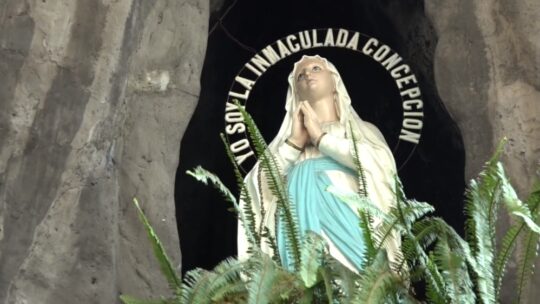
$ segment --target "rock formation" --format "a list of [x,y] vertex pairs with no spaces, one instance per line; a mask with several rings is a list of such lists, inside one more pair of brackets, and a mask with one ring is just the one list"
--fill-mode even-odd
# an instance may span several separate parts
[[[431,20],[438,38],[434,61],[435,67],[435,81],[441,98],[462,131],[466,153],[466,178],[470,179],[479,172],[484,162],[494,150],[499,140],[506,136],[509,141],[505,150],[504,164],[511,181],[522,198],[526,196],[539,172],[540,164],[540,2],[533,0],[466,0],[462,1],[432,0],[425,2],[426,13]],[[516,263],[515,257],[510,263],[507,279],[503,284],[502,303],[509,303],[514,299],[515,291],[513,287]],[[509,222],[502,211],[499,230],[506,230]],[[540,290],[533,288],[530,291],[530,299],[539,299]],[[540,285],[540,272],[537,272],[530,286]],[[539,260],[536,269],[540,266]]]
[[101,1],[7,0],[0,3],[0,199],[0,303],[116,303],[120,294],[125,293],[145,297],[169,292],[132,204],[132,197],[137,196],[176,264],[180,263],[179,247],[174,208],[174,177],[177,166],[181,138],[196,104],[200,86],[199,77],[206,47],[209,9],[208,1],[189,0],[173,1],[107,0]]

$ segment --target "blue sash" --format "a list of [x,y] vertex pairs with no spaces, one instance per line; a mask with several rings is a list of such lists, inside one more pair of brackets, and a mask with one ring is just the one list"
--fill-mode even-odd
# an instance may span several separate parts
[[[293,166],[288,173],[288,192],[291,204],[297,216],[300,238],[302,243],[307,230],[310,230],[320,235],[322,231],[357,270],[361,269],[365,247],[363,236],[360,226],[360,217],[345,203],[325,189],[332,183],[325,171],[334,170],[341,171],[353,176],[357,175],[354,171],[329,157],[307,159]],[[287,251],[287,239],[283,223],[278,216],[276,234],[278,247],[282,263],[289,271],[294,271],[294,261],[291,253]]]

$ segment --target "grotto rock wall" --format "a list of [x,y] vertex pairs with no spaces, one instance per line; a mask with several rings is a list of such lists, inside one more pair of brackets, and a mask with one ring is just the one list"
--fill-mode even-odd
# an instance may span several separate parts
[[[438,38],[434,60],[436,85],[440,96],[462,132],[466,153],[466,178],[470,179],[480,171],[483,164],[495,149],[500,139],[507,136],[508,140],[503,159],[507,173],[522,198],[526,197],[539,170],[540,148],[540,2],[535,0],[430,0],[425,2],[425,10],[433,25]],[[508,279],[503,284],[502,303],[511,303],[516,293],[514,286],[515,279],[516,257],[509,264]],[[503,211],[499,228],[500,232],[506,230],[509,223]],[[533,288],[529,291],[529,302],[540,297],[540,290]],[[538,270],[530,286],[540,285],[540,274]]]
[[144,296],[168,293],[167,288],[131,201],[133,196],[138,197],[176,265],[180,265],[179,245],[174,208],[174,177],[177,166],[181,138],[196,104],[200,86],[199,79],[206,46],[208,26],[208,1],[192,0],[113,0],[94,1],[20,0],[4,0],[0,5],[0,303],[116,303],[121,293]]

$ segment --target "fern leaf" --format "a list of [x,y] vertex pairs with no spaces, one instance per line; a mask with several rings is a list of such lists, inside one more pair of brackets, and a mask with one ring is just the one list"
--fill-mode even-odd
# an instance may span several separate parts
[[[517,302],[520,303],[527,297],[525,295],[528,290],[530,279],[534,271],[534,260],[538,254],[540,238],[538,234],[529,229],[522,239],[523,248],[518,258],[517,279],[517,287],[518,291]],[[527,201],[527,205],[531,208],[534,219],[536,223],[540,222],[540,183],[537,182],[534,187]]]
[[265,254],[262,254],[256,262],[257,264],[251,276],[251,280],[247,283],[248,299],[247,303],[252,304],[263,304],[272,303],[280,299],[287,298],[289,294],[295,287],[293,275],[283,270],[273,262],[273,260]]
[[538,256],[539,244],[540,239],[538,234],[530,230],[528,230],[523,239],[523,245],[524,247],[518,259],[517,284],[517,303],[522,303],[526,296],[528,290],[530,279],[534,271],[535,258]]
[[160,266],[161,271],[165,277],[168,282],[170,287],[174,289],[181,287],[181,281],[175,271],[169,258],[166,253],[164,248],[162,244],[141,208],[136,198],[134,198],[133,201],[135,205],[139,215],[139,217],[143,224],[150,240],[151,241],[155,256]]
[[458,253],[460,252],[453,251],[448,242],[447,236],[443,235],[438,241],[434,253],[435,261],[442,272],[445,283],[447,295],[451,303],[475,303],[475,296],[473,290],[473,284],[469,276],[465,262],[465,259]]
[[391,235],[392,231],[396,230],[405,233],[412,233],[412,223],[413,223],[425,215],[434,211],[434,207],[426,203],[413,200],[408,200],[403,202],[398,201],[398,205],[397,208],[392,207],[389,213],[389,220],[382,223],[380,227],[376,230],[375,235],[377,249],[380,249]]
[[263,227],[263,231],[261,237],[263,237],[273,252],[273,256],[272,257],[276,263],[280,263],[281,261],[279,250],[277,244],[277,242],[274,236],[270,233],[270,232],[267,226]]
[[471,245],[477,266],[477,286],[480,303],[494,303],[496,291],[494,270],[495,234],[495,221],[501,199],[501,195],[502,191],[501,187],[502,181],[497,170],[500,168],[498,160],[502,151],[504,140],[498,147],[494,155],[485,165],[477,180],[472,180],[466,192],[466,199],[465,212],[467,217],[466,224],[466,232],[467,240]]
[[[247,293],[244,282],[241,277],[241,272],[244,268],[245,263],[232,258],[227,258],[218,264],[212,271],[215,275],[209,283],[206,292],[213,301],[218,301],[222,299],[226,296],[234,293],[235,294]],[[243,289],[238,286],[239,284],[244,287]]]
[[329,273],[331,277],[332,285],[336,292],[336,296],[335,299],[340,303],[349,303],[352,301],[358,286],[359,286],[358,279],[359,281],[359,276],[329,254],[325,256],[324,266],[321,270]]
[[301,252],[302,261],[300,269],[300,275],[306,287],[308,288],[312,287],[319,281],[318,276],[318,271],[321,266],[323,262],[323,257],[326,247],[325,241],[318,235],[313,232],[308,231],[304,238],[304,243],[302,247]]
[[359,196],[368,197],[367,183],[364,170],[362,165],[360,161],[360,158],[357,144],[358,144],[357,140],[354,134],[351,121],[349,121],[349,132],[351,135],[353,146],[353,161],[356,167],[357,172],[358,192]]
[[501,246],[497,254],[494,265],[495,281],[496,294],[499,295],[502,283],[502,279],[504,275],[506,266],[508,261],[511,257],[514,249],[517,244],[520,234],[525,227],[524,223],[520,222],[510,227],[502,239]]
[[360,224],[361,229],[363,237],[365,244],[365,251],[364,256],[365,254],[364,262],[361,268],[366,268],[373,260],[377,254],[377,250],[375,244],[374,237],[372,231],[372,220],[369,214],[363,211],[359,210],[359,214],[361,219]]
[[318,272],[323,280],[325,292],[328,302],[329,303],[334,303],[334,294],[333,296],[334,289],[332,285],[332,283],[331,274],[327,268],[323,266],[318,268]]
[[295,263],[295,268],[297,271],[301,264],[300,247],[300,236],[298,231],[297,222],[293,206],[289,202],[284,180],[279,170],[279,167],[273,155],[268,149],[263,137],[261,135],[252,118],[239,103],[236,99],[234,101],[242,115],[252,142],[254,143],[255,150],[261,162],[263,170],[268,178],[268,185],[270,190],[277,200],[279,215],[284,222],[284,226],[292,256]]
[[357,292],[354,299],[351,303],[375,304],[384,303],[397,303],[394,296],[401,290],[406,288],[402,279],[402,278],[394,274],[389,267],[388,261],[386,258],[386,253],[383,249],[377,256],[373,263],[366,269],[360,279],[360,287]]
[[202,304],[211,303],[211,299],[210,295],[205,291],[208,290],[210,284],[217,274],[200,268],[196,268],[186,273],[184,280],[185,282],[182,287],[180,291],[180,297],[181,303],[189,304],[193,303]]
[[239,206],[235,197],[232,193],[215,174],[205,169],[198,165],[193,171],[189,170],[186,171],[187,174],[193,177],[198,181],[203,183],[207,186],[209,182],[221,193],[225,200],[233,204],[234,207],[237,212],[241,212]]
[[[245,203],[242,210],[238,210],[241,222],[246,231],[248,241],[250,242],[248,251],[251,251],[255,248],[260,248],[261,242],[261,230],[256,228],[257,224],[255,218],[255,212],[253,209],[253,201],[246,187],[238,164],[230,148],[230,144],[224,134],[220,133],[221,139],[225,147],[226,153],[232,165],[237,184],[240,194],[240,198]],[[261,218],[264,218],[264,213],[261,206]],[[249,236],[251,233],[252,237]]]
[[242,281],[239,281],[234,283],[229,284],[220,289],[215,290],[213,295],[211,299],[213,303],[245,303],[247,300],[246,283]]
[[365,211],[374,216],[380,218],[384,220],[388,220],[387,214],[383,211],[371,201],[368,197],[360,195],[356,193],[341,189],[333,185],[327,187],[326,191],[330,192],[340,200],[350,206],[352,209],[357,210]]
[[522,219],[529,229],[537,233],[540,233],[540,226],[533,221],[532,217],[531,212],[527,204],[523,204],[517,195],[514,189],[511,185],[504,171],[502,164],[498,162],[496,171],[501,182],[502,201],[510,214],[518,217]]

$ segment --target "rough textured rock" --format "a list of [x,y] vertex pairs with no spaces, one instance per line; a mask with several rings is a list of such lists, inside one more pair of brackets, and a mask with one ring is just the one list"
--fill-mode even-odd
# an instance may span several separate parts
[[[425,1],[426,12],[435,27],[438,38],[435,56],[435,71],[436,83],[440,96],[461,128],[466,151],[466,179],[474,177],[495,148],[499,140],[505,136],[509,139],[504,160],[507,172],[522,198],[528,193],[534,178],[538,174],[540,155],[540,36],[540,2],[536,0],[462,0],[458,1],[438,0]],[[514,283],[515,259],[509,263],[510,271],[507,282],[503,283],[502,303],[511,303],[515,294]],[[530,299],[539,299],[540,291],[533,287],[530,291]],[[540,282],[540,272],[537,272],[530,286],[538,286]],[[503,217],[499,230],[507,229],[508,219]]]
[[[173,202],[174,176],[178,161],[179,143],[197,100],[201,67],[205,51],[209,1],[191,0],[74,0],[5,0],[0,3],[0,231],[0,303],[114,303],[121,293],[143,296],[166,293],[167,288],[160,274],[142,228],[131,204],[131,197],[137,196],[176,263],[180,261]],[[440,97],[461,129],[466,151],[466,178],[474,178],[503,135],[509,138],[505,159],[507,171],[522,197],[528,192],[540,158],[540,5],[537,0],[424,0],[431,25],[415,25],[429,37],[432,25],[438,40],[435,51],[435,80]],[[511,270],[508,284],[504,284],[502,303],[510,302],[514,290]],[[532,288],[529,295],[532,300],[540,297],[540,290]],[[538,272],[531,286],[540,284]],[[211,3],[217,7],[224,1],[216,0]],[[403,21],[393,12],[397,24]]]
[[137,196],[176,264],[180,261],[173,192],[181,138],[196,104],[199,88],[199,77],[205,52],[209,4],[201,0],[151,0],[86,0],[68,1],[46,0],[5,0],[0,3],[0,237],[0,303],[116,303],[121,293],[143,296],[166,294],[168,289],[159,272],[149,244],[131,202],[133,196]]

